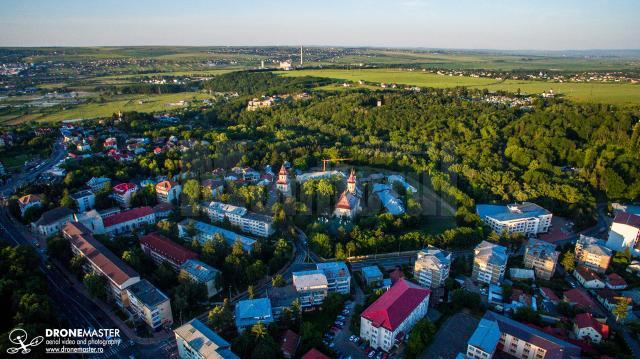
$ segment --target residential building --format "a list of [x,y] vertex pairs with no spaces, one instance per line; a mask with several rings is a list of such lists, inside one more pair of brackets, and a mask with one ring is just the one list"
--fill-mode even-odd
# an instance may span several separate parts
[[595,316],[599,318],[604,317],[604,313],[601,312],[598,305],[591,297],[584,288],[574,288],[563,293],[563,300],[576,308],[586,312],[589,312]]
[[608,239],[606,244],[608,248],[617,251],[624,251],[625,249],[629,249],[632,255],[637,256],[640,252],[640,216],[625,212],[616,214],[610,229]]
[[308,270],[310,271],[293,272],[293,284],[297,292],[301,307],[303,310],[312,308],[321,305],[328,294],[328,284],[326,276],[322,270]]
[[595,294],[597,299],[609,312],[613,313],[614,309],[621,303],[627,303],[627,313],[631,313],[633,303],[632,298],[624,296],[608,288],[603,288],[595,290]]
[[93,177],[86,183],[87,185],[95,193],[99,192],[105,188],[111,185],[111,181],[109,178],[103,177]]
[[414,276],[421,286],[429,288],[436,288],[444,286],[445,281],[449,276],[452,259],[451,253],[443,251],[438,248],[430,246],[417,252],[417,258],[414,264]]
[[126,288],[130,304],[129,309],[136,319],[143,320],[152,330],[159,330],[160,327],[170,328],[173,323],[171,307],[169,298],[163,293],[146,280],[142,279],[136,283]]
[[78,192],[77,192],[70,195],[73,200],[74,201],[79,212],[85,212],[94,208],[95,202],[95,197],[94,193],[90,190],[83,190]]
[[282,354],[284,358],[289,359],[294,358],[300,341],[300,336],[296,333],[289,329],[287,329],[283,335],[280,341],[280,347]]
[[268,298],[261,298],[257,299],[241,300],[235,305],[235,323],[238,331],[241,333],[246,329],[251,327],[258,323],[262,323],[266,326],[273,322],[272,310],[270,302]]
[[44,212],[36,222],[31,223],[32,230],[40,235],[44,237],[49,237],[59,232],[62,228],[62,226],[68,222],[73,220],[73,212],[71,209],[64,207],[58,207]]
[[170,214],[174,211],[175,207],[173,204],[169,203],[161,202],[152,208],[155,214],[156,220],[165,219],[163,218],[168,218]]
[[542,241],[534,238],[530,238],[525,250],[524,261],[524,268],[533,269],[537,278],[540,278],[546,280],[550,280],[554,273],[559,254],[555,249],[555,245],[548,242]]
[[287,309],[291,310],[293,304],[298,298],[298,293],[294,285],[287,285],[283,287],[274,287],[270,288],[267,292],[268,297],[271,303],[272,312],[274,319],[278,320],[286,308]]
[[491,304],[500,304],[504,302],[504,293],[503,289],[500,285],[494,284],[489,284],[488,295],[488,302]]
[[389,175],[387,178],[387,182],[391,184],[392,185],[397,182],[404,187],[407,192],[412,193],[417,193],[417,189],[413,186],[409,184],[403,176],[397,175]]
[[369,342],[370,346],[375,349],[381,349],[388,352],[395,344],[400,335],[410,332],[415,323],[427,314],[430,290],[402,279],[397,282],[379,298],[361,313],[360,337]]
[[560,303],[560,299],[550,288],[544,287],[540,287],[539,290],[542,297],[546,300],[556,305]]
[[496,355],[501,357],[498,351],[505,353],[510,357],[533,359],[569,359],[580,358],[581,349],[577,346],[548,334],[534,327],[516,321],[491,311],[487,311],[483,317],[468,343],[466,357],[486,359],[492,358]]
[[151,225],[155,223],[155,213],[151,207],[146,206],[131,209],[108,216],[103,219],[104,228],[106,233],[110,235],[115,235],[130,232],[144,225]]
[[579,266],[574,269],[573,275],[583,287],[588,289],[603,288],[606,286],[602,278],[598,273],[587,268],[582,266]]
[[103,219],[99,212],[94,209],[86,212],[81,213],[77,213],[73,215],[73,221],[80,223],[90,230],[94,234],[105,234]]
[[214,296],[221,291],[219,284],[221,272],[205,263],[195,259],[188,259],[180,266],[180,275],[188,277],[193,281],[206,287],[207,291],[207,295],[209,298]]
[[510,267],[509,272],[510,279],[515,281],[522,280],[534,280],[535,278],[535,273],[534,271],[530,269],[520,268],[511,268]]
[[28,209],[32,207],[41,207],[41,202],[40,197],[36,195],[28,194],[18,199],[18,205],[20,210],[21,216],[25,216],[24,215],[27,210]]
[[113,187],[113,196],[116,201],[121,207],[125,208],[129,208],[131,205],[131,200],[132,194],[138,191],[138,186],[133,183],[122,183]]
[[284,195],[284,196],[289,197],[292,195],[290,181],[287,169],[285,168],[284,164],[283,164],[280,169],[279,173],[278,174],[278,179],[276,182],[276,187],[278,191]]
[[605,284],[607,288],[614,290],[622,290],[626,288],[627,284],[623,277],[616,273],[611,273],[605,276]]
[[108,288],[107,293],[109,298],[114,301],[118,307],[123,308],[129,306],[129,300],[125,289],[141,280],[138,273],[125,263],[117,256],[108,249],[100,242],[94,238],[90,230],[80,223],[69,222],[63,227],[62,231],[63,237],[69,241],[72,252],[76,255],[82,256],[85,260],[85,271],[101,275],[107,279]]
[[185,248],[172,240],[158,233],[154,232],[146,235],[139,238],[139,242],[142,250],[146,255],[150,256],[155,263],[159,265],[164,262],[170,264],[173,269],[177,271],[187,260],[197,258],[197,254],[194,252]]
[[353,218],[356,215],[362,210],[360,202],[361,202],[362,195],[357,186],[357,181],[355,171],[352,170],[348,179],[347,180],[347,188],[341,195],[335,206],[334,212],[334,216],[339,217]]
[[323,271],[327,280],[329,292],[336,292],[342,294],[350,294],[350,286],[351,276],[349,270],[344,262],[337,261],[335,262],[331,262],[317,263],[317,269]]
[[613,253],[611,249],[606,246],[606,241],[592,237],[580,235],[576,243],[575,250],[576,264],[584,266],[599,273],[604,273],[608,267]]
[[216,240],[216,237],[219,236],[226,241],[229,246],[233,246],[236,242],[240,242],[244,251],[251,253],[256,242],[256,240],[252,238],[215,226],[199,221],[190,219],[186,219],[178,223],[179,236],[185,238],[190,237],[190,232],[193,231],[193,238],[203,245],[209,240]]
[[182,189],[181,185],[175,182],[165,180],[157,183],[155,187],[157,199],[159,202],[170,203],[176,203],[179,199]]
[[247,211],[246,208],[214,201],[203,207],[203,209],[208,215],[212,222],[222,222],[227,218],[231,224],[238,227],[244,232],[263,237],[268,237],[273,234],[275,230],[272,217],[267,216]]
[[296,175],[296,181],[299,183],[303,183],[309,180],[329,179],[333,177],[340,178],[346,178],[345,174],[339,171],[333,170],[329,171],[325,171],[311,172]]
[[546,233],[551,225],[552,215],[549,211],[533,203],[527,202],[520,204],[511,204],[506,206],[500,205],[477,205],[476,210],[481,219],[486,223],[497,233],[521,233],[530,236],[534,236],[539,233]]
[[398,197],[397,193],[393,190],[391,186],[387,184],[375,183],[373,186],[373,191],[376,195],[382,204],[390,214],[397,216],[401,215],[406,212],[404,206],[402,202]]
[[508,258],[507,248],[502,246],[485,241],[482,241],[474,250],[474,258],[472,274],[473,281],[474,280],[485,283],[499,283],[503,280]]
[[602,323],[595,318],[589,313],[581,313],[576,315],[573,324],[573,331],[577,339],[581,340],[585,340],[592,343],[600,343],[604,339],[608,339],[609,329],[608,325]]
[[300,358],[303,359],[331,359],[330,357],[321,352],[314,348],[312,348]]
[[237,355],[232,352],[230,344],[221,337],[198,319],[193,319],[184,325],[174,330],[178,352],[179,359],[240,359]]
[[364,280],[367,286],[372,287],[377,287],[382,283],[383,279],[383,275],[378,266],[369,266],[362,268],[361,272]]
[[202,187],[207,188],[210,192],[212,197],[215,198],[216,196],[224,191],[224,181],[211,179],[206,179],[201,182]]
[[103,143],[103,147],[105,150],[112,149],[117,149],[117,139],[113,137],[109,137],[111,138],[107,138]]

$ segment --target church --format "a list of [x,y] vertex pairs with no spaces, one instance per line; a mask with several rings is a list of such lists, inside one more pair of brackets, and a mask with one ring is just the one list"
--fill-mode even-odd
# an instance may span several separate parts
[[349,177],[347,181],[347,188],[341,195],[335,207],[334,216],[339,217],[345,217],[352,218],[359,213],[362,209],[360,204],[362,195],[357,187],[355,171],[352,170]]
[[290,181],[287,170],[283,164],[278,174],[278,178],[276,182],[276,186],[277,190],[281,192],[285,197],[290,197],[292,193],[291,190],[291,186]]

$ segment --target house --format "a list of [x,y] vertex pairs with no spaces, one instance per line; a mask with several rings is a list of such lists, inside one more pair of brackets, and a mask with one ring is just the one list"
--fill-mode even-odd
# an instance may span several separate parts
[[420,285],[429,288],[435,288],[444,286],[445,280],[448,278],[452,261],[451,253],[443,251],[437,248],[430,246],[417,252],[417,258],[414,264],[414,276]]
[[152,208],[155,214],[155,216],[157,220],[169,217],[171,213],[175,208],[173,204],[163,202],[156,205]]
[[134,317],[143,321],[153,330],[158,330],[162,327],[166,328],[170,328],[173,323],[172,311],[171,310],[170,299],[163,293],[146,280],[142,279],[136,283],[126,288],[130,304],[129,308]]
[[288,328],[283,335],[280,341],[280,347],[283,357],[287,359],[291,359],[295,356],[300,340],[300,336]]
[[536,311],[538,310],[537,301],[535,297],[527,293],[526,293],[519,289],[514,288],[512,291],[511,301],[510,305],[511,309],[515,311],[520,308],[525,307],[531,308],[532,310]]
[[503,280],[508,258],[507,248],[502,246],[485,241],[483,241],[474,248],[474,258],[472,274],[473,280],[489,284],[490,283],[499,283]]
[[487,311],[484,315],[468,342],[466,356],[468,358],[479,358],[486,359],[503,356],[498,351],[505,353],[508,357],[544,359],[567,359],[580,358],[581,349],[575,345],[548,334],[532,326],[527,325],[491,311]]
[[90,190],[83,190],[78,192],[77,192],[70,195],[73,200],[74,201],[79,212],[85,212],[94,208],[95,202],[95,197],[94,193]]
[[624,296],[608,288],[603,288],[595,290],[595,295],[598,300],[608,311],[612,313],[617,305],[621,303],[627,303],[627,312],[630,313],[632,309],[632,298]]
[[616,251],[623,251],[626,249],[630,249],[632,255],[636,256],[640,253],[637,247],[640,236],[640,216],[625,212],[616,214],[610,229],[608,239],[606,245],[609,248]]
[[288,172],[283,163],[278,174],[278,179],[276,182],[276,187],[279,192],[283,194],[283,196],[288,197],[292,196],[291,190],[291,186],[289,177]]
[[129,299],[125,290],[130,286],[140,281],[139,274],[107,248],[100,242],[94,238],[90,230],[80,223],[69,222],[63,227],[62,232],[63,237],[69,241],[71,249],[74,255],[83,257],[86,263],[84,267],[85,272],[98,274],[107,279],[107,295],[118,307],[123,308],[129,306]]
[[576,264],[584,266],[599,273],[604,273],[608,268],[613,252],[606,245],[606,241],[592,237],[586,236],[581,234],[576,243],[575,250]]
[[117,139],[113,137],[108,137],[103,143],[103,147],[105,150],[110,149],[117,149]]
[[273,218],[269,216],[259,214],[247,211],[247,209],[243,207],[227,204],[220,202],[213,201],[206,205],[202,208],[205,213],[207,213],[211,221],[220,223],[227,219],[234,226],[238,227],[244,232],[263,237],[269,237],[275,232],[275,228],[273,226]]
[[510,278],[513,280],[534,280],[535,278],[535,273],[534,271],[530,269],[518,268],[510,268],[509,270]]
[[329,292],[336,292],[342,294],[350,294],[350,286],[351,276],[349,270],[344,262],[340,261],[330,262],[317,263],[317,269],[323,271],[327,280]]
[[337,217],[341,217],[352,218],[359,213],[362,209],[360,204],[362,195],[357,187],[355,171],[352,170],[348,179],[347,180],[347,188],[341,195],[336,204],[333,215]]
[[559,256],[559,252],[555,250],[555,245],[548,242],[542,241],[534,238],[530,238],[525,248],[524,263],[524,267],[530,269],[534,269],[536,277],[546,280],[550,280],[555,271],[557,261]]
[[146,206],[131,209],[108,216],[103,219],[105,232],[110,235],[115,235],[130,232],[144,225],[151,225],[155,223],[155,213],[151,207]]
[[578,281],[582,286],[588,289],[603,288],[605,287],[605,283],[601,277],[598,273],[587,268],[582,266],[579,266],[574,269],[573,275]]
[[145,254],[151,257],[154,262],[158,265],[164,262],[168,263],[176,271],[188,260],[197,258],[197,254],[194,252],[185,248],[172,240],[158,233],[154,232],[146,235],[139,238],[139,242],[142,250]]
[[179,359],[239,359],[239,357],[231,351],[231,345],[198,319],[194,319],[174,330],[178,352]]
[[103,189],[111,185],[111,181],[109,178],[103,177],[93,177],[86,183],[88,187],[90,187],[93,192],[96,193],[100,192]]
[[42,205],[40,197],[36,195],[28,194],[18,199],[18,204],[20,211],[22,217],[29,208],[34,207],[41,207]]
[[303,359],[331,359],[330,357],[326,355],[314,348],[312,348],[300,358]]
[[59,232],[62,228],[62,226],[68,222],[73,220],[73,212],[71,209],[64,207],[58,207],[44,212],[36,222],[31,223],[32,230],[42,236],[47,237],[51,236]]
[[298,300],[298,293],[293,285],[287,285],[283,287],[272,287],[267,293],[269,299],[271,303],[272,313],[276,320],[280,318],[285,309],[292,310],[292,308],[294,301]]
[[583,288],[574,288],[563,293],[563,300],[573,306],[581,310],[591,313],[599,318],[603,317],[604,315],[599,308],[599,306]]
[[383,275],[378,266],[369,266],[362,268],[362,275],[365,282],[367,286],[372,287],[376,287],[381,284],[383,279]]
[[207,290],[207,296],[211,298],[221,291],[219,285],[221,272],[205,263],[195,259],[187,259],[180,267],[180,275],[188,278],[194,282],[205,286]]
[[360,337],[369,342],[370,346],[375,349],[381,349],[388,352],[396,343],[396,339],[410,331],[417,321],[421,319],[427,314],[430,290],[403,279],[397,282],[387,291],[361,313]]
[[594,343],[600,343],[603,339],[607,339],[609,334],[609,329],[608,325],[602,323],[595,318],[589,313],[581,313],[576,315],[573,325],[573,331],[577,339],[584,340]]
[[313,308],[322,304],[327,296],[328,295],[329,287],[325,273],[321,270],[310,270],[308,271],[293,272],[293,284],[297,292],[301,307],[304,310]]
[[94,234],[105,234],[103,219],[99,212],[94,209],[89,211],[73,215],[73,221],[80,223],[90,230]]
[[528,202],[523,202],[522,204],[498,205],[492,205],[482,204],[476,206],[476,211],[480,218],[492,228],[495,232],[500,234],[504,232],[509,233],[521,233],[530,236],[534,236],[539,233],[546,233],[551,225],[552,215],[549,211],[536,204]]
[[616,273],[611,273],[605,276],[605,284],[607,288],[615,290],[621,290],[626,288],[627,284],[625,280],[621,276]]
[[258,323],[262,323],[266,326],[273,322],[273,319],[270,302],[268,298],[261,298],[257,299],[242,300],[237,303],[235,309],[235,322],[238,332],[242,333],[246,329],[251,327]]
[[131,205],[131,198],[133,193],[137,192],[139,188],[136,184],[132,183],[121,183],[113,187],[113,197],[120,206],[124,208],[129,208]]
[[179,236],[185,238],[189,238],[191,230],[194,233],[193,238],[203,245],[209,240],[216,240],[216,236],[221,236],[226,241],[229,246],[233,246],[236,242],[240,242],[244,251],[250,253],[252,252],[256,243],[255,239],[215,226],[199,221],[191,219],[186,219],[178,223]]
[[560,299],[550,288],[544,287],[540,287],[539,290],[542,297],[546,300],[547,300],[556,305],[560,303]]
[[158,202],[171,203],[177,203],[182,190],[182,186],[177,183],[170,181],[166,180],[156,184],[155,189]]
[[488,297],[488,302],[491,304],[499,304],[503,303],[504,299],[504,292],[501,286],[499,285],[493,284],[489,284]]
[[211,196],[215,198],[218,194],[222,193],[224,189],[224,181],[211,179],[206,179],[201,182],[202,187],[206,188],[210,191],[211,195]]
[[381,203],[386,209],[389,213],[395,216],[401,215],[406,212],[402,201],[398,197],[397,193],[392,190],[391,186],[387,184],[375,183],[373,187],[373,193],[377,196]]

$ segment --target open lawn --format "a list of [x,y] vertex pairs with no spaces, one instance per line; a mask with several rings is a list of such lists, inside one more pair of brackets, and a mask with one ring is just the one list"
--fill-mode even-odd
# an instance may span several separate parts
[[424,87],[445,88],[464,86],[471,88],[485,88],[492,91],[503,90],[516,92],[519,88],[522,94],[538,94],[551,89],[558,93],[563,94],[568,98],[580,102],[586,102],[607,103],[625,105],[640,105],[640,85],[625,83],[557,83],[541,81],[511,80],[498,81],[488,78],[477,78],[462,76],[447,76],[424,72],[393,69],[357,69],[351,70],[329,69],[322,70],[305,70],[282,72],[282,76],[310,76],[334,78],[349,81],[356,81],[361,80],[380,83],[394,83]]

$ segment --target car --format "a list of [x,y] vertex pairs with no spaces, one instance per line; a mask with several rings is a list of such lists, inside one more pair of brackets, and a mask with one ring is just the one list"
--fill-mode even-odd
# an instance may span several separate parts
[[335,347],[335,343],[333,342],[332,341],[329,345],[329,348],[333,349]]
[[374,350],[370,351],[368,354],[368,358],[372,358],[376,355],[376,351]]
[[341,315],[337,316],[338,321],[339,320],[342,320],[342,322],[345,318],[345,316]]
[[349,341],[354,342],[356,337],[355,335],[351,335],[349,338]]

